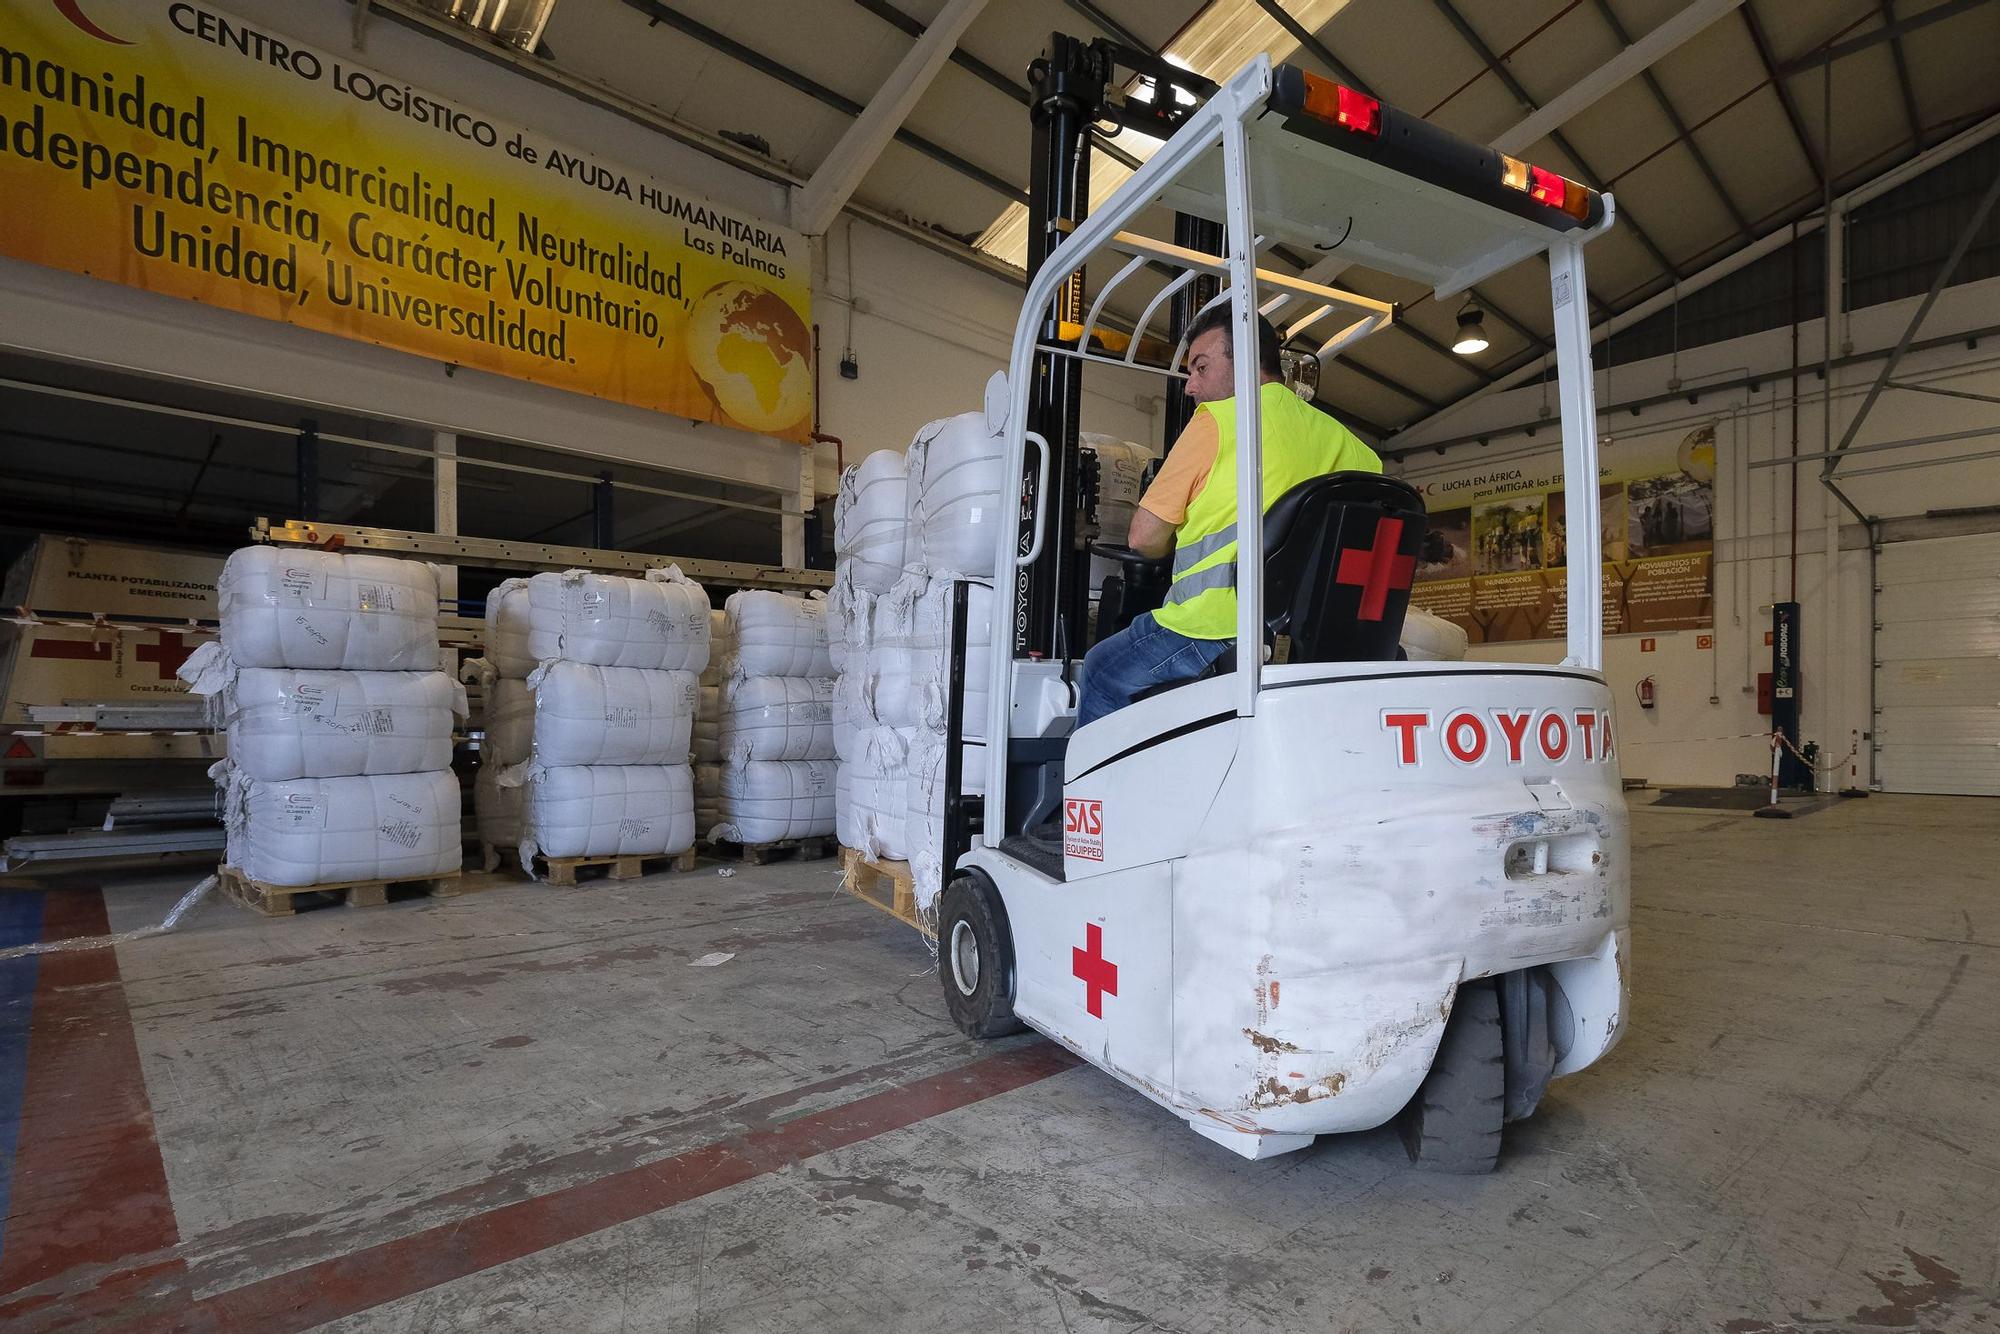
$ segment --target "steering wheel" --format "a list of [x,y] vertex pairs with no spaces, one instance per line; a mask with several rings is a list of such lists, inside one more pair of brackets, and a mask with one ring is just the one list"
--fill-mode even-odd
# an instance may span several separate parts
[[1168,565],[1169,557],[1150,557],[1128,546],[1093,541],[1088,548],[1091,554],[1119,562],[1126,566],[1147,570]]

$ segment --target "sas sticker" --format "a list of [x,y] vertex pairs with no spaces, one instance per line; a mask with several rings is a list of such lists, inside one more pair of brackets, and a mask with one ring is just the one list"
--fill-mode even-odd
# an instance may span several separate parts
[[1101,862],[1104,858],[1102,802],[1095,799],[1066,799],[1064,805],[1064,856]]

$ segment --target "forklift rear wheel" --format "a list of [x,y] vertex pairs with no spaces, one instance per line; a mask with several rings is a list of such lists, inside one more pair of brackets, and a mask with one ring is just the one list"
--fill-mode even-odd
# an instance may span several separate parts
[[1430,1072],[1399,1119],[1399,1129],[1413,1163],[1421,1169],[1460,1174],[1484,1174],[1495,1170],[1500,1150],[1505,1107],[1505,1070],[1499,996],[1490,978],[1462,984]]
[[939,971],[951,1017],[963,1033],[974,1038],[996,1038],[1021,1031],[1025,1027],[1015,1018],[1012,1005],[1014,957],[1004,905],[990,883],[977,874],[960,874],[945,888],[939,918]]

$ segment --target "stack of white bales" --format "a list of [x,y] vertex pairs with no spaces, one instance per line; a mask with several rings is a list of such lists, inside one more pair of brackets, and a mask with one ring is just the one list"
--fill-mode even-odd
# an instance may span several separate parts
[[[698,701],[698,678],[711,653],[706,592],[674,567],[635,579],[576,570],[505,581],[488,597],[488,769],[475,787],[483,838],[503,846],[509,832],[526,870],[535,857],[653,856],[683,852],[695,843],[695,815],[690,753]],[[520,793],[518,809],[511,809],[510,789]]]
[[911,688],[910,605],[915,589],[908,584],[908,491],[903,452],[883,449],[844,473],[835,509],[836,579],[828,604],[829,635],[841,673],[834,706],[836,748],[841,759],[836,820],[841,843],[876,859],[906,860],[907,752],[915,727],[915,702]]
[[464,691],[440,667],[437,575],[429,564],[382,557],[259,547],[240,549],[227,560],[219,583],[221,638],[190,657],[179,670],[193,692],[210,697],[226,730],[229,758],[211,771],[221,789],[229,864],[250,880],[285,886],[422,878],[457,871],[462,865],[460,792],[451,763],[453,717],[464,712]]
[[718,820],[709,837],[749,845],[828,835],[834,833],[837,773],[832,721],[834,683],[823,597],[800,598],[763,589],[731,594],[724,606],[732,646],[718,690],[719,727]]
[[[992,585],[999,535],[1015,520],[1014,489],[1006,479],[1004,438],[989,431],[984,413],[968,413],[926,424],[910,447],[906,461],[910,524],[906,562],[913,572],[889,595],[889,614],[908,646],[907,676],[913,723],[905,765],[908,781],[904,835],[919,907],[930,908],[942,887],[947,712],[950,704],[949,657],[954,583],[970,582],[961,789],[970,796],[983,791],[987,687],[993,642],[994,598]],[[878,633],[894,639],[879,611],[875,621]]]
[[721,821],[719,802],[721,759],[720,734],[720,691],[724,666],[733,648],[728,617],[721,608],[710,611],[711,646],[709,662],[699,677],[699,701],[693,739],[693,772],[697,834],[711,830]]

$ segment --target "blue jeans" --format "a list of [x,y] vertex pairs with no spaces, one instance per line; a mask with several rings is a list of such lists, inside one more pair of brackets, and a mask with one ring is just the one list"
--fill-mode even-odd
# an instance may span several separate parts
[[1081,727],[1130,704],[1138,693],[1151,688],[1197,678],[1234,643],[1233,639],[1207,640],[1190,638],[1159,625],[1150,612],[1139,615],[1127,628],[1091,647],[1082,666],[1076,727]]

